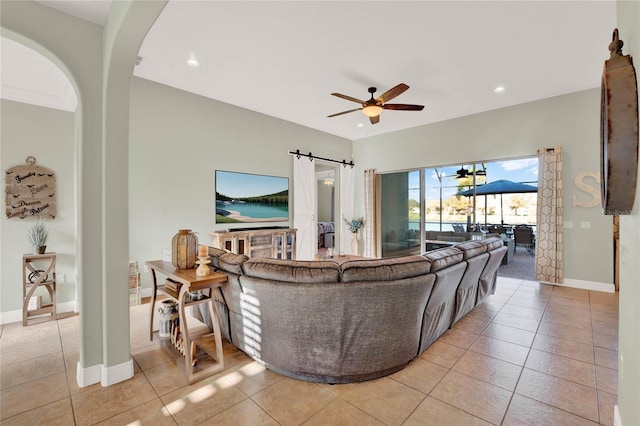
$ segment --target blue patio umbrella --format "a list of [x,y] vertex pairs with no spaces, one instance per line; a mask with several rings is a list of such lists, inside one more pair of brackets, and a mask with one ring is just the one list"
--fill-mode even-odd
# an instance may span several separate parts
[[488,195],[501,194],[501,223],[503,223],[503,217],[502,194],[527,193],[537,192],[538,187],[530,185],[502,179],[485,184],[475,186],[475,192],[473,188],[457,193],[460,195],[469,197],[474,195]]

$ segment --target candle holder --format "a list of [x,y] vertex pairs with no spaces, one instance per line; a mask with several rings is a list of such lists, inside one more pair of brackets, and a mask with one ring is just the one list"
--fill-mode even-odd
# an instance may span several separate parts
[[199,276],[205,276],[209,275],[210,271],[208,264],[212,262],[211,261],[208,257],[209,256],[205,256],[201,257],[198,257],[199,260],[195,263],[199,265],[196,271],[196,275]]

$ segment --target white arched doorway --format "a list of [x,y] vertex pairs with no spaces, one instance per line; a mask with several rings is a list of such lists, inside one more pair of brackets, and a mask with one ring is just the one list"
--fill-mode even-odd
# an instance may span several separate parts
[[1,35],[23,43],[49,58],[63,70],[76,89],[79,101],[76,114],[74,154],[77,173],[74,197],[77,201],[76,252],[78,260],[76,269],[79,309],[81,313],[80,328],[80,352],[76,379],[81,387],[100,382],[104,387],[133,377],[133,364],[129,352],[128,249],[128,177],[126,172],[128,157],[128,120],[130,83],[137,52],[145,35],[165,5],[167,1],[147,2],[121,1],[112,3],[108,22],[104,28],[59,12],[35,2],[5,2],[1,18]]
[[[76,210],[74,188],[76,184],[76,169],[74,161],[75,142],[74,131],[75,113],[78,103],[76,92],[70,80],[58,66],[39,52],[23,44],[6,37],[0,37],[2,70],[0,84],[1,109],[3,114],[2,135],[0,139],[0,165],[4,171],[10,167],[24,164],[27,156],[35,156],[38,165],[52,169],[56,174],[56,200],[59,207],[55,220],[48,220],[50,250],[61,254],[56,265],[58,284],[57,288],[58,312],[77,311],[76,262]],[[34,219],[8,218],[9,210],[6,219],[0,221],[0,246],[7,249],[0,251],[4,267],[0,269],[0,282],[21,283],[20,255],[31,252],[24,230],[32,225]],[[20,286],[1,286],[1,311],[3,324],[21,320],[22,295]]]

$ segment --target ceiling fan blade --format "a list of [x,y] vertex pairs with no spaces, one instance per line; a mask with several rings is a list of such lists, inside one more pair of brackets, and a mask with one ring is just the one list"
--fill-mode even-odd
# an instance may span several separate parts
[[366,102],[350,96],[338,93],[332,93],[331,95],[347,100],[358,103],[363,104],[367,103]]
[[370,117],[370,120],[371,124],[375,124],[379,122],[379,114],[378,116],[374,116]]
[[345,114],[350,113],[352,112],[361,110],[363,108],[356,108],[354,109],[353,109],[337,113],[330,115],[326,116],[329,118]]
[[384,103],[396,97],[404,92],[409,89],[409,86],[403,83],[401,83],[396,86],[390,89],[386,92],[379,96],[376,100],[380,101],[380,102]]
[[384,104],[382,109],[395,110],[401,110],[416,111],[420,111],[424,109],[423,105],[401,104]]

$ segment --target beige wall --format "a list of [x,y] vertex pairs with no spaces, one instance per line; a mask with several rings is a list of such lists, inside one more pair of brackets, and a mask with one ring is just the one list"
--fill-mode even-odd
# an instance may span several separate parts
[[[577,188],[573,181],[578,174],[586,172],[599,173],[599,88],[580,92],[414,128],[385,135],[354,141],[354,157],[356,161],[357,176],[361,176],[365,168],[376,168],[378,173],[439,165],[467,163],[482,160],[492,160],[535,155],[538,148],[562,145],[564,154],[564,222],[572,222],[573,228],[564,230],[565,240],[565,275],[567,283],[574,285],[586,284],[600,286],[613,283],[613,267],[611,257],[603,254],[612,252],[612,219],[602,215],[599,206],[589,208],[572,206],[572,197],[576,196],[583,201],[589,200],[590,196]],[[363,179],[356,178],[356,192],[357,215],[362,214]],[[586,221],[591,228],[583,230],[580,225]],[[584,250],[585,246],[594,250]]]
[[[351,145],[350,141],[261,114],[138,78],[133,79],[131,102],[129,205],[130,257],[141,262],[162,258],[163,249],[169,249],[172,236],[180,229],[187,228],[197,232],[200,243],[210,243],[209,232],[230,226],[214,224],[214,173],[216,169],[290,177],[290,191],[294,186],[292,160],[287,151],[299,149],[322,157],[336,159],[351,158]],[[143,287],[151,286],[149,273],[142,273]]]
[[[74,197],[74,113],[4,100],[0,100],[0,108],[2,112],[2,124],[0,128],[0,168],[4,171],[11,167],[24,164],[28,156],[36,157],[38,165],[52,169],[56,175],[57,215],[55,219],[46,221],[50,231],[48,243],[48,251],[55,251],[57,255],[57,301],[63,311],[74,310],[76,306],[76,262],[75,233],[76,209]],[[2,197],[3,212],[0,222],[0,319],[2,323],[21,320],[22,292],[22,255],[34,251],[27,240],[27,229],[34,224],[34,219],[7,219],[4,213],[5,198],[3,190]]]
[[[636,189],[635,202],[631,216],[621,216],[620,226],[621,238],[621,258],[619,320],[619,376],[618,403],[621,426],[640,425],[640,176],[638,176],[639,184]],[[620,39],[624,41],[623,53],[632,55],[637,79],[640,73],[640,2],[632,1],[619,1],[617,14]]]

